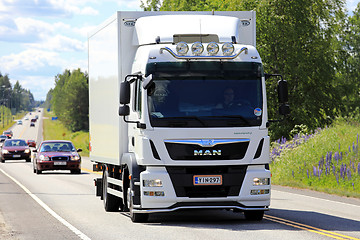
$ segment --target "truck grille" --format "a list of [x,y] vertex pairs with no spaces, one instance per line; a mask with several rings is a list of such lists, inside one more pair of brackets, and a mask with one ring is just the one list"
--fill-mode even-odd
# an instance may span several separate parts
[[[201,198],[212,197],[217,197],[238,196],[247,170],[247,166],[222,166],[190,167],[168,166],[166,168],[169,174],[175,190],[177,197]],[[193,175],[222,175],[222,185],[217,186],[195,186],[193,182]]]
[[202,147],[196,144],[188,144],[165,142],[166,148],[172,160],[191,160],[195,161],[200,160],[237,160],[242,159],[245,155],[250,141],[245,141],[243,142],[220,144],[215,146],[209,147]]

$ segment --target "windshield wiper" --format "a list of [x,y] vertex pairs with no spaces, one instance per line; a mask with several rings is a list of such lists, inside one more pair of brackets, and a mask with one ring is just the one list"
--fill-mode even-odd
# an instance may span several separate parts
[[204,126],[207,126],[205,122],[200,119],[199,117],[195,116],[179,116],[175,117],[168,117],[160,118],[158,119],[163,119],[170,120],[171,122],[171,124],[177,125],[181,125],[185,126],[189,124],[186,122],[180,121],[182,122],[176,121],[179,120],[188,119],[195,120],[201,123],[203,127]]
[[180,117],[176,117],[176,119],[193,119],[199,122],[204,126],[207,126],[207,124],[197,116],[182,116]]
[[243,122],[250,126],[251,124],[248,119],[247,119],[244,117],[240,115],[224,115],[222,116],[207,116],[210,118],[214,118],[229,119],[235,119],[239,120],[239,119]]

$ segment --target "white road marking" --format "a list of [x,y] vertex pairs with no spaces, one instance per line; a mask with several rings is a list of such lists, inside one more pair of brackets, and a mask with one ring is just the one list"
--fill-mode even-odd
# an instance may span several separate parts
[[2,169],[0,169],[0,171],[4,173],[4,175],[5,175],[13,181],[19,186],[31,197],[42,207],[55,218],[61,223],[73,232],[82,239],[85,240],[91,240],[91,239],[79,230],[73,226],[71,224],[61,217],[56,213],[48,206],[34,194],[32,193],[24,186],[14,178],[7,173]]

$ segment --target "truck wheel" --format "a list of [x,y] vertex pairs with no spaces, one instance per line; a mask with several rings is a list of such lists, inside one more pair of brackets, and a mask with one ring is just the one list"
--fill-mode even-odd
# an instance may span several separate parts
[[35,172],[36,170],[36,174],[41,174],[42,172],[42,170],[38,170],[36,167]]
[[114,212],[119,210],[120,204],[120,198],[113,195],[107,193],[108,184],[107,179],[109,175],[107,168],[108,167],[105,167],[103,173],[103,181],[102,179],[103,187],[102,185],[103,193],[103,199],[104,207],[106,212]]
[[131,186],[128,186],[127,191],[127,199],[126,204],[129,210],[131,220],[133,221],[131,222],[145,222],[148,220],[148,216],[150,216],[146,213],[134,213],[133,210],[133,204],[132,191]]
[[26,159],[26,162],[31,162],[31,158],[27,158],[29,159]]
[[258,211],[246,211],[244,212],[245,218],[246,220],[253,221],[260,221],[262,220],[264,215],[264,211],[260,210]]

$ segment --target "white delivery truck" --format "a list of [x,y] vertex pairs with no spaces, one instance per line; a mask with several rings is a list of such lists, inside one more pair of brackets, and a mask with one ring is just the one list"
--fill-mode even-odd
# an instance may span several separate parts
[[[265,76],[261,59],[255,47],[256,39],[255,12],[250,11],[232,12],[127,12],[119,11],[90,34],[88,39],[90,148],[90,158],[94,163],[94,170],[103,171],[102,178],[95,179],[96,194],[102,198],[106,211],[129,211],[133,222],[146,221],[149,214],[186,209],[230,209],[244,213],[248,220],[261,220],[270,203],[270,188],[268,119],[265,83]],[[286,81],[280,78],[278,91],[281,104],[280,114],[288,114]]]

